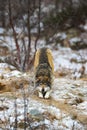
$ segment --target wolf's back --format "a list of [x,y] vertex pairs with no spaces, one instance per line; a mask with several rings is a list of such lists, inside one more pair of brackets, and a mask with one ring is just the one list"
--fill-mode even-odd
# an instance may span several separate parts
[[34,69],[36,70],[37,67],[41,64],[47,64],[52,70],[52,74],[54,71],[54,69],[53,58],[51,50],[47,48],[43,48],[39,49],[36,53],[35,56]]

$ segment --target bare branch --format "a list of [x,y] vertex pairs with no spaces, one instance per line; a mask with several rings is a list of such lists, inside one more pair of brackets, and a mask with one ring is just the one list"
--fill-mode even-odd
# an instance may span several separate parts
[[40,29],[41,16],[41,0],[39,0],[39,6],[38,19],[38,28],[37,37],[35,41],[35,53],[37,49],[36,49],[38,38],[39,40],[41,30]]
[[17,50],[18,57],[19,63],[20,65],[21,63],[20,50],[19,43],[18,45],[18,40],[16,34],[16,32],[14,28],[12,17],[12,13],[11,4],[11,0],[8,0],[9,8],[9,17],[10,25],[12,28],[15,42]]

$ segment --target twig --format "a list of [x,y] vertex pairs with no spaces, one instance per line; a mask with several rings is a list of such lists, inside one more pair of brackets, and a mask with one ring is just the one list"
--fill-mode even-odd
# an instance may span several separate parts
[[28,15],[27,25],[28,29],[28,47],[27,51],[26,62],[28,66],[26,67],[28,68],[30,60],[29,62],[30,58],[30,54],[31,48],[31,33],[30,20],[30,4],[31,6],[30,0],[28,0],[28,13],[27,11]]
[[39,6],[38,19],[38,32],[37,37],[35,41],[35,53],[37,49],[36,49],[38,38],[39,40],[41,30],[40,27],[41,15],[41,0],[39,0]]
[[14,96],[15,100],[14,102],[15,114],[15,123],[14,130],[17,130],[17,123],[18,125],[17,120],[17,105],[16,98],[17,100],[16,93],[16,87],[15,90],[15,98]]
[[20,84],[20,88],[21,88],[24,102],[24,130],[26,130],[27,126],[27,124],[28,124],[31,130],[32,130],[32,128],[30,124],[29,119],[27,115],[28,111],[28,105],[29,103],[27,98],[26,100],[26,95],[25,90],[23,84],[24,83]]
[[16,34],[16,32],[14,28],[12,17],[12,13],[11,4],[11,0],[7,0],[9,1],[9,18],[10,24],[12,28],[15,42],[17,50],[18,57],[19,63],[20,65],[21,63],[20,50],[19,43],[18,45],[18,40]]
[[[26,127],[27,123],[30,130],[34,130],[31,125],[30,122],[31,122],[28,116],[28,107],[29,101],[30,100],[26,99],[26,95],[23,84],[20,84],[20,87],[22,91],[22,94],[24,102],[24,129],[26,130],[27,125]],[[28,93],[29,93],[29,92],[28,91]],[[32,93],[31,92],[31,94],[32,94]]]

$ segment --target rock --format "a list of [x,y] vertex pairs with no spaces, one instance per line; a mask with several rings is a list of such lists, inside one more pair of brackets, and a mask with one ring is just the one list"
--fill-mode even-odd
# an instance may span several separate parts
[[31,115],[34,116],[41,114],[40,111],[39,111],[36,109],[32,109],[30,112]]
[[29,114],[30,114],[32,118],[38,121],[40,121],[44,119],[42,113],[36,109],[32,109]]

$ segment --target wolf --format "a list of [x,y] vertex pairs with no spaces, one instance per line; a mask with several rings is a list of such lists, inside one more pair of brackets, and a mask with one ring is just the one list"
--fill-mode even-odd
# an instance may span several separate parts
[[52,53],[50,49],[43,47],[45,48],[42,48],[36,51],[34,64],[35,80],[35,86],[38,93],[38,95],[40,98],[44,98],[45,99],[50,97],[50,94],[52,90],[53,77],[54,71],[54,66]]

